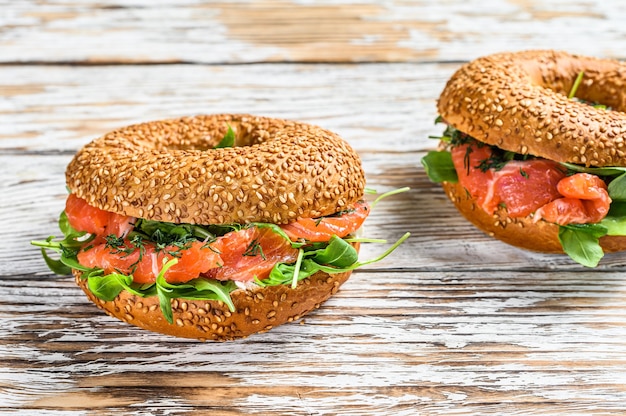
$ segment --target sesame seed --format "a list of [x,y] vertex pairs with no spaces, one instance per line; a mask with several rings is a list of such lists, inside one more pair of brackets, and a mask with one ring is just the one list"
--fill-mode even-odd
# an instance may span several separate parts
[[[616,151],[626,136],[626,115],[618,111],[608,111],[571,100],[563,93],[565,78],[556,63],[564,67],[597,68],[599,79],[603,82],[589,82],[587,86],[593,95],[620,102],[624,93],[616,88],[608,88],[607,85],[621,85],[625,65],[617,61],[592,58],[555,51],[524,51],[511,53],[501,53],[484,57],[468,63],[455,73],[447,84],[438,101],[438,110],[447,123],[485,143],[498,146],[505,150],[533,155],[563,162],[574,162],[583,160],[595,166],[626,165],[626,156],[616,157]],[[544,74],[536,81],[535,74]],[[506,125],[504,132],[498,130]],[[593,145],[589,141],[597,141]]]
[[[207,224],[264,221],[268,216],[284,223],[294,219],[294,213],[301,217],[330,215],[340,210],[346,204],[337,197],[349,195],[348,206],[362,198],[365,181],[359,157],[350,146],[335,134],[307,124],[253,116],[229,115],[209,115],[151,122],[124,127],[95,140],[80,150],[68,166],[66,173],[67,183],[73,193],[86,198],[98,208],[126,215],[155,220],[167,219],[173,221],[185,218],[185,222]],[[246,145],[206,151],[206,137],[218,137],[227,123],[237,130],[237,143]],[[337,172],[351,172],[338,183]],[[279,198],[280,205],[269,207],[273,198]],[[130,160],[134,170],[126,170]],[[266,204],[258,210],[258,201]],[[258,188],[250,189],[251,183]],[[210,209],[216,204],[217,210]]]

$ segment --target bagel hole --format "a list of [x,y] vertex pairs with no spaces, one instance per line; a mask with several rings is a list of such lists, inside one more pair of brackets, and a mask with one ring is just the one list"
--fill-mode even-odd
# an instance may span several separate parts
[[573,61],[569,59],[557,60],[554,66],[548,71],[543,71],[540,62],[527,62],[525,68],[535,84],[542,87],[550,89],[557,93],[568,97],[573,88],[578,76],[582,73],[582,77],[579,84],[575,89],[574,99],[597,108],[605,107],[611,110],[626,111],[626,93],[624,87],[624,78],[620,70],[601,61],[582,59],[578,61]]
[[583,80],[578,87],[573,98],[577,99],[579,101],[597,108],[605,108],[609,110],[624,111],[626,108],[626,98],[618,88],[618,86],[612,86],[605,82],[599,79],[597,81],[592,78],[587,78],[586,81],[583,77]]
[[[171,143],[164,147],[164,150],[172,150],[195,151],[203,152],[213,150],[222,142],[228,130],[227,126],[215,133],[204,135],[198,135],[183,139],[178,143]],[[251,132],[245,132],[241,129],[237,129],[236,126],[231,126],[234,134],[234,142],[230,145],[223,147],[243,147],[250,146],[262,142],[261,136],[253,131]]]

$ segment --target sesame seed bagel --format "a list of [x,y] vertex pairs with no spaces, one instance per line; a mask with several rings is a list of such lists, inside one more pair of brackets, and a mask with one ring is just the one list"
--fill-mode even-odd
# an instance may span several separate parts
[[[462,66],[448,82],[438,101],[438,111],[446,122],[478,140],[516,153],[529,154],[560,162],[567,162],[592,166],[626,166],[626,148],[626,64],[617,61],[580,56],[557,51],[540,50],[497,54],[480,58]],[[568,94],[581,70],[585,74],[576,94],[579,99],[610,106],[612,110],[599,109],[585,103],[568,99]]]
[[[84,199],[91,205],[103,210],[134,217],[178,223],[213,224],[263,222],[284,224],[299,218],[311,218],[330,215],[350,206],[363,197],[365,180],[359,156],[347,143],[334,133],[316,126],[298,122],[247,115],[220,114],[189,117],[138,124],[116,130],[96,139],[81,149],[66,168],[66,181],[71,192]],[[234,147],[214,148],[225,135],[229,126],[234,130],[236,138]]]
[[284,323],[298,320],[307,313],[316,308],[339,290],[340,286],[349,278],[351,272],[332,274],[319,272],[299,282],[295,290],[286,285],[273,286],[246,290],[238,289],[230,294],[237,311],[231,312],[222,301],[172,299],[173,323],[168,323],[160,309],[158,296],[142,298],[123,290],[113,301],[104,301],[94,296],[87,286],[87,279],[81,278],[81,271],[73,270],[76,282],[86,294],[88,298],[109,315],[131,324],[151,331],[184,338],[193,338],[201,340],[226,341],[246,337],[255,333],[264,332]]
[[[505,208],[498,208],[492,216],[481,208],[460,183],[442,182],[443,188],[449,198],[464,217],[482,231],[488,235],[511,245],[528,250],[547,253],[564,253],[558,237],[559,226],[545,221],[533,222],[532,217],[510,218]],[[600,238],[600,245],[606,253],[626,250],[626,237],[620,236],[605,236]]]

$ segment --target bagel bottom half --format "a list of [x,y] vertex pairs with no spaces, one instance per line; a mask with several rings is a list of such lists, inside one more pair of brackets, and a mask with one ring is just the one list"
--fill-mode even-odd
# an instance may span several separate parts
[[264,332],[284,323],[297,320],[321,304],[338,291],[340,286],[349,278],[351,272],[331,274],[318,272],[300,281],[295,289],[288,285],[270,286],[244,290],[239,289],[232,292],[231,297],[236,310],[232,313],[224,302],[213,300],[198,300],[172,299],[173,323],[168,323],[160,309],[158,296],[142,298],[123,290],[113,301],[105,301],[95,297],[87,285],[87,279],[81,278],[81,272],[73,270],[76,282],[82,289],[90,300],[111,316],[131,324],[151,331],[179,337],[203,340],[225,341],[246,337],[255,333]]
[[[442,182],[443,188],[449,198],[464,217],[478,228],[488,235],[511,245],[533,251],[548,253],[565,253],[558,238],[559,226],[545,221],[533,222],[532,217],[516,218],[509,217],[505,208],[499,208],[493,215],[488,213],[479,207],[474,200],[460,183]],[[600,244],[605,252],[626,251],[626,236],[606,236],[600,238]]]

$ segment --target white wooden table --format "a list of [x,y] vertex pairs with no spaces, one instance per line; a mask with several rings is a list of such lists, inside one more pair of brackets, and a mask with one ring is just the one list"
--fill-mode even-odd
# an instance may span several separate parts
[[[626,413],[626,254],[607,255],[597,270],[583,269],[565,257],[524,252],[487,238],[459,216],[439,187],[429,182],[418,160],[436,144],[426,137],[437,133],[435,101],[448,77],[463,62],[495,51],[546,48],[620,59],[626,59],[626,5],[616,1],[521,0],[373,1],[151,1],[147,0],[55,1],[0,0],[0,414],[34,415],[337,414],[367,415],[534,414],[601,415]],[[56,220],[65,199],[64,169],[77,148],[112,129],[136,122],[200,113],[245,112],[311,122],[338,132],[355,147],[363,159],[369,186],[381,191],[409,185],[412,190],[378,205],[366,224],[367,236],[394,240],[408,230],[413,236],[386,260],[356,272],[337,295],[305,319],[244,340],[226,343],[194,342],[145,332],[103,315],[68,278],[51,274],[29,241],[57,233]],[[381,247],[364,246],[361,258],[373,257]]]

